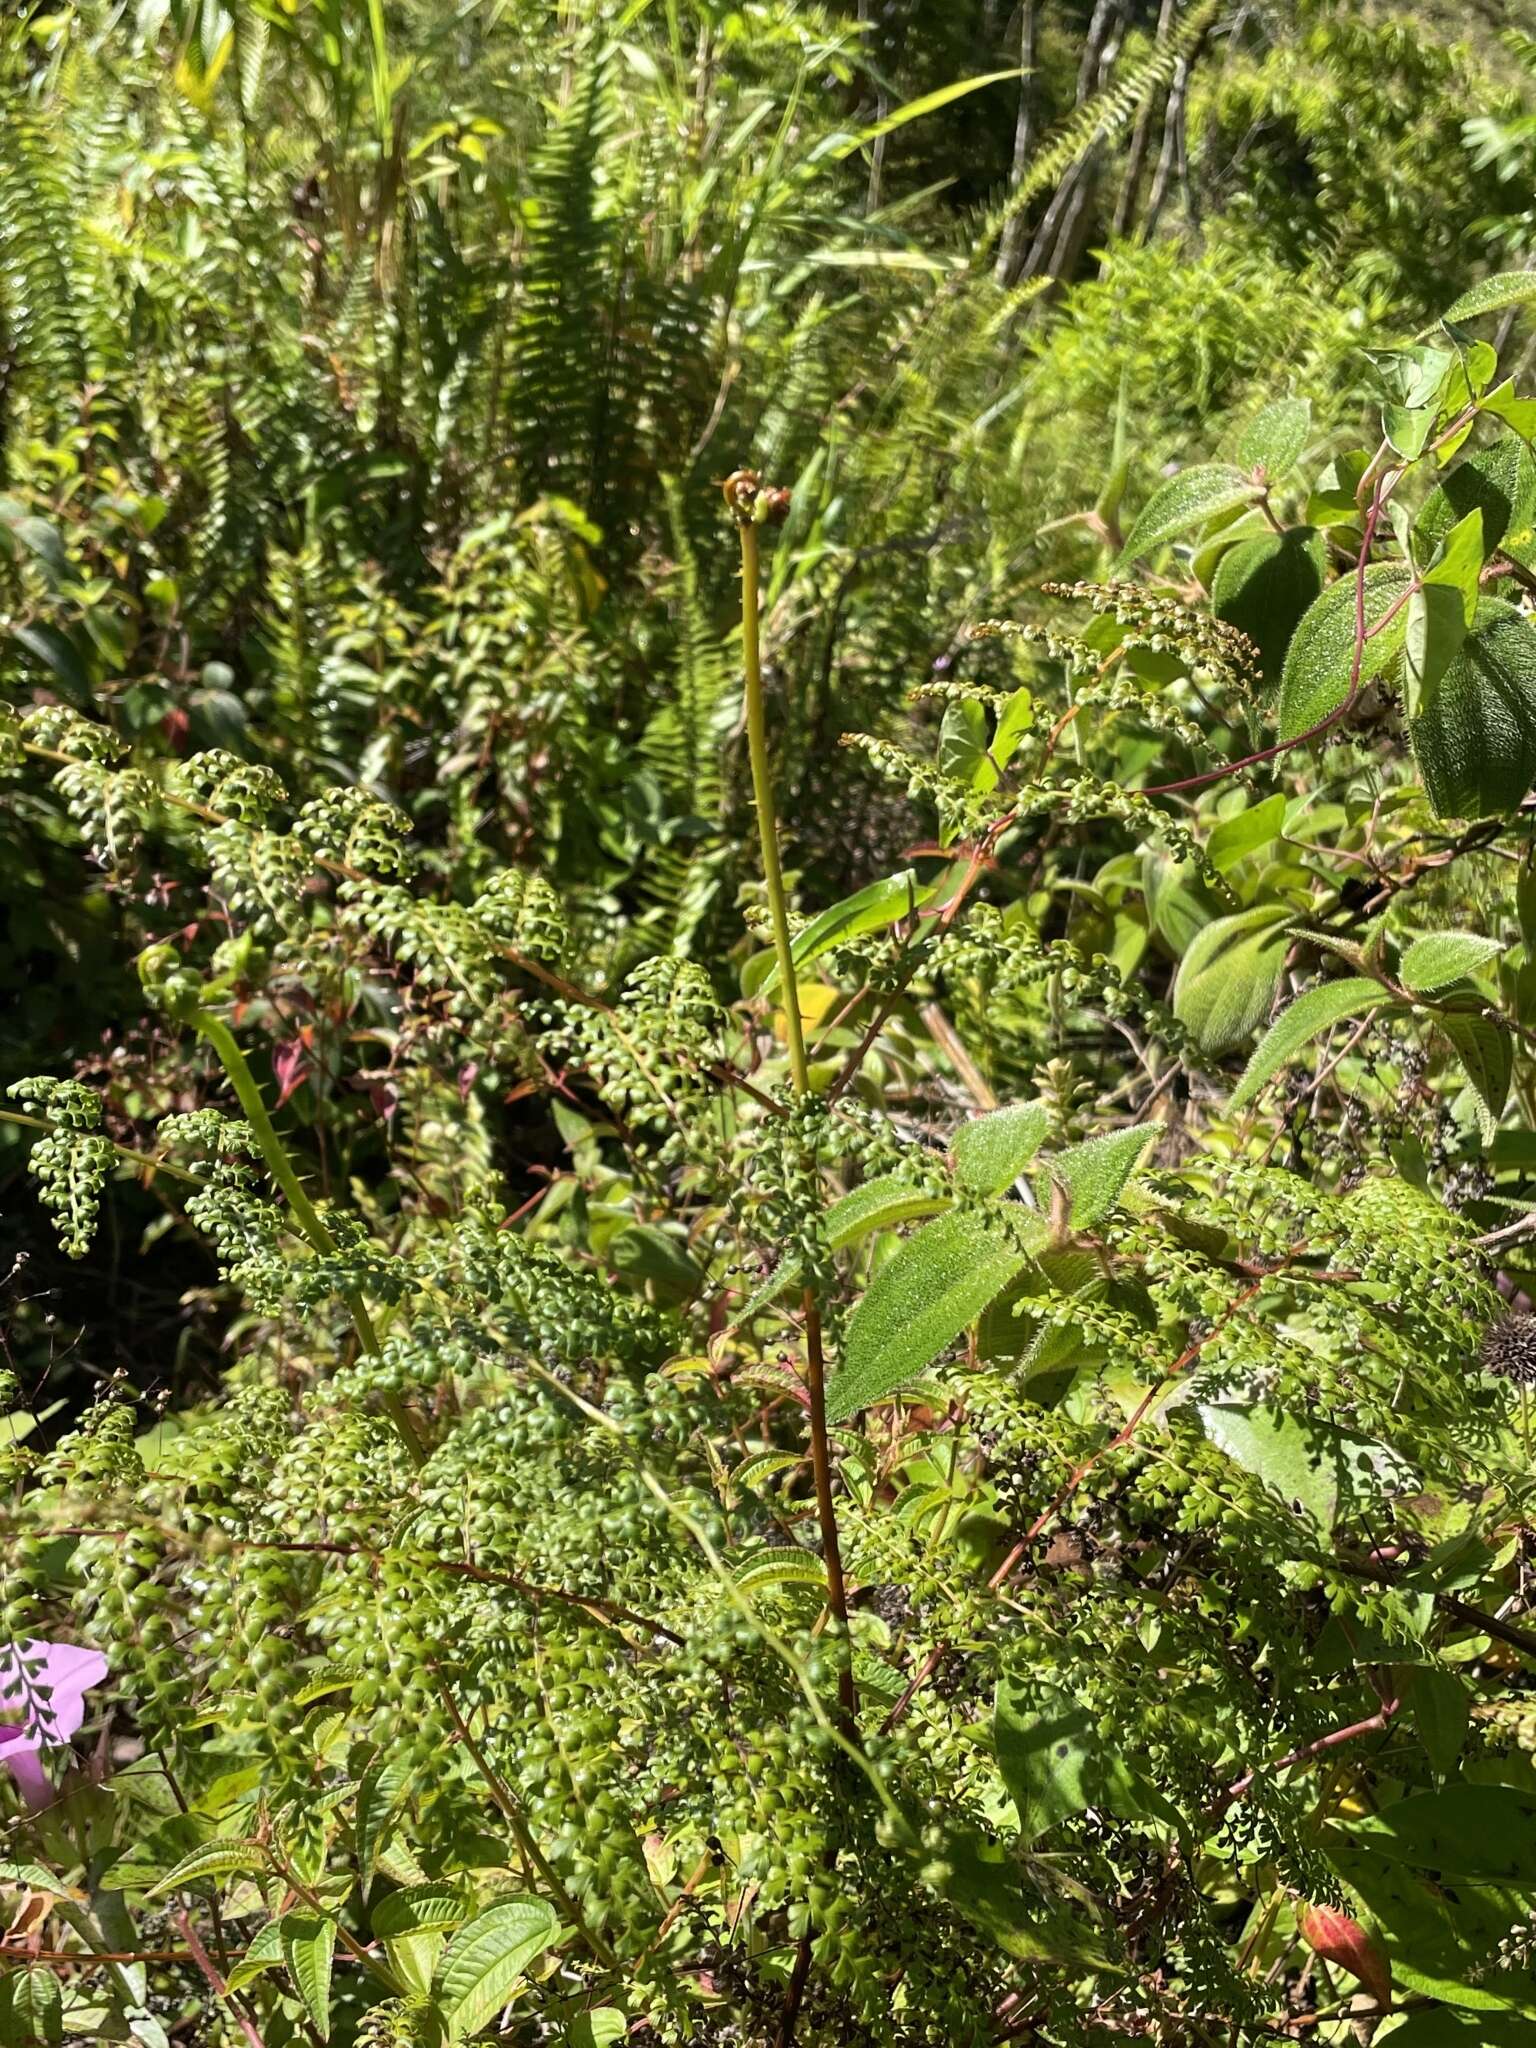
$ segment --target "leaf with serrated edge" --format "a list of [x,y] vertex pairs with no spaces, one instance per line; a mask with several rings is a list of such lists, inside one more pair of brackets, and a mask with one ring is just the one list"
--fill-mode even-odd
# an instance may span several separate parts
[[832,1250],[845,1249],[872,1232],[895,1227],[899,1223],[937,1214],[949,1206],[949,1198],[920,1188],[898,1170],[866,1182],[838,1200],[826,1214],[827,1241]]
[[385,1752],[375,1757],[364,1772],[357,1789],[354,1826],[354,1838],[358,1864],[365,1881],[371,1877],[392,1818],[404,1799],[412,1774],[409,1762],[399,1756]]
[[1482,280],[1457,298],[1441,317],[1443,322],[1459,323],[1536,298],[1536,273],[1526,271],[1497,273]]
[[1147,1124],[1102,1134],[1056,1154],[1043,1167],[1036,1182],[1041,1205],[1048,1205],[1053,1182],[1064,1186],[1070,1201],[1069,1222],[1074,1229],[1089,1229],[1113,1209],[1151,1144],[1163,1136],[1161,1124]]
[[533,1897],[516,1897],[494,1904],[455,1936],[441,1962],[435,1982],[435,2001],[452,2040],[476,2033],[505,2004],[528,1964],[550,1947],[558,1935],[559,1923],[547,1903]]
[[1245,469],[1262,467],[1271,482],[1282,478],[1292,469],[1303,451],[1310,425],[1311,407],[1306,399],[1278,399],[1264,406],[1244,431],[1238,447],[1237,461]]
[[205,1879],[239,1873],[260,1873],[268,1867],[267,1852],[261,1843],[251,1840],[236,1841],[216,1841],[186,1856],[149,1889],[148,1897]]
[[281,1933],[284,1960],[311,2023],[322,2041],[330,2037],[330,1987],[336,1937],[335,1921],[310,1914],[291,1913],[283,1915]]
[[1184,956],[1174,982],[1173,1012],[1202,1050],[1214,1056],[1235,1048],[1268,1018],[1277,993],[1289,943],[1288,926],[1291,914],[1285,904],[1263,903],[1208,924],[1196,936]]
[[1491,1019],[1467,1012],[1448,1012],[1437,1017],[1437,1023],[1454,1050],[1471,1089],[1485,1143],[1492,1142],[1508,1096],[1512,1067],[1512,1046],[1509,1034]]
[[825,1586],[825,1568],[821,1560],[812,1553],[793,1545],[774,1548],[754,1554],[735,1567],[732,1573],[733,1583],[742,1591],[756,1591],[772,1585],[797,1585],[821,1588]]
[[[1277,734],[1282,743],[1297,739],[1337,711],[1348,700],[1354,668],[1357,626],[1357,578],[1349,573],[1330,585],[1303,615],[1292,638],[1282,671]],[[1412,573],[1399,563],[1378,563],[1366,569],[1364,591],[1364,615],[1367,631],[1379,625],[1412,585]],[[1384,673],[1398,653],[1406,627],[1406,607],[1396,613],[1392,625],[1364,641],[1359,679],[1362,685]]]

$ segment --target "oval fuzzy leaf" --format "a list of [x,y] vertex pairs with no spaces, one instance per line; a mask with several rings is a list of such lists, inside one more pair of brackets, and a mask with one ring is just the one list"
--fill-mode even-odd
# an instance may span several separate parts
[[1311,418],[1311,404],[1303,399],[1279,399],[1265,406],[1244,431],[1237,452],[1238,464],[1246,470],[1261,466],[1271,481],[1284,477],[1299,459],[1305,445]]
[[[1278,737],[1283,743],[1296,739],[1333,714],[1349,698],[1355,658],[1357,589],[1354,574],[1339,578],[1309,608],[1295,629],[1284,661],[1278,712]],[[1396,562],[1370,565],[1365,576],[1364,611],[1367,630],[1378,625],[1411,587],[1411,571]],[[1388,627],[1366,640],[1359,670],[1361,685],[1384,673],[1399,651],[1406,628],[1406,606],[1401,607]]]
[[1404,986],[1416,993],[1431,993],[1477,971],[1505,949],[1503,940],[1473,933],[1446,932],[1427,934],[1415,939],[1404,952],[1399,969],[1399,977]]
[[920,1188],[898,1170],[869,1180],[835,1202],[827,1213],[826,1224],[829,1247],[834,1250],[846,1248],[872,1232],[892,1228],[902,1222],[937,1214],[950,1205],[948,1198]]
[[1183,470],[1156,489],[1133,524],[1119,558],[1121,566],[1151,554],[1169,540],[1233,508],[1253,501],[1257,494],[1251,481],[1240,470],[1227,465],[1206,465]]
[[1002,1229],[966,1212],[953,1212],[930,1223],[905,1242],[875,1278],[848,1322],[842,1364],[827,1390],[828,1420],[841,1421],[893,1392],[936,1358],[1022,1269],[1026,1257]]
[[330,2037],[330,1989],[336,1934],[334,1921],[310,1914],[285,1914],[280,1924],[283,1957],[312,2026],[322,2041]]
[[[806,925],[792,942],[791,955],[796,968],[806,966],[831,948],[888,926],[931,899],[935,888],[918,884],[915,870],[909,868],[871,884],[819,914]],[[775,992],[779,980],[776,962],[758,986],[756,993],[766,996]]]
[[1228,1104],[1235,1111],[1253,1100],[1263,1086],[1307,1044],[1345,1018],[1356,1018],[1391,998],[1378,982],[1366,977],[1349,977],[1306,991],[1281,1012],[1255,1050]]
[[528,1964],[552,1945],[560,1926],[550,1906],[534,1897],[516,1897],[494,1904],[455,1936],[440,1964],[435,1985],[435,2002],[451,2039],[459,2040],[477,2031],[503,2007]]
[[1482,543],[1486,554],[1499,547],[1507,534],[1523,531],[1536,513],[1536,461],[1524,441],[1512,433],[1505,433],[1495,442],[1460,462],[1427,497],[1416,522],[1418,534],[1436,544],[1475,509],[1482,513]]
[[1327,546],[1319,529],[1309,526],[1248,540],[1228,549],[1222,556],[1211,585],[1211,602],[1214,615],[1243,632],[1258,647],[1265,683],[1272,685],[1280,678],[1287,649],[1299,621],[1324,590]]
[[1074,1229],[1089,1229],[1114,1207],[1150,1145],[1163,1135],[1161,1124],[1147,1124],[1102,1134],[1060,1152],[1050,1159],[1038,1175],[1037,1186],[1042,1207],[1049,1206],[1052,1183],[1062,1185],[1070,1199],[1069,1222]]
[[1423,693],[1409,732],[1430,800],[1440,817],[1474,819],[1504,814],[1517,808],[1536,777],[1536,629],[1514,608],[1496,599],[1480,600],[1473,627],[1437,682]]
[[1536,298],[1536,273],[1528,271],[1501,272],[1484,279],[1457,298],[1440,318],[1446,323],[1462,323],[1488,313]]
[[1216,1056],[1239,1045],[1268,1017],[1278,990],[1288,943],[1289,910],[1285,905],[1261,904],[1210,923],[1197,934],[1181,962],[1174,984],[1173,1011],[1205,1053]]
[[1049,1128],[1049,1112],[1039,1103],[1003,1107],[959,1126],[952,1141],[958,1179],[969,1189],[980,1194],[996,1194],[1014,1182],[1038,1150]]

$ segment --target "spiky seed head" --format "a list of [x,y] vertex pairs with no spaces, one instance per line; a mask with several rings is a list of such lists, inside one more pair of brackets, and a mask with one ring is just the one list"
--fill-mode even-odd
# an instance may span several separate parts
[[1501,1314],[1487,1329],[1481,1343],[1479,1361],[1483,1370],[1519,1385],[1536,1385],[1536,1314],[1510,1310]]

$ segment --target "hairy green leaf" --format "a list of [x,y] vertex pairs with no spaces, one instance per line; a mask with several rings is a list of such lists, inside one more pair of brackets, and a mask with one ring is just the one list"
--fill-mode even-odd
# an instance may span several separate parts
[[1536,273],[1528,271],[1499,272],[1481,280],[1457,298],[1441,316],[1444,323],[1459,323],[1536,298]]
[[1138,1125],[1093,1137],[1050,1157],[1037,1176],[1037,1190],[1042,1207],[1049,1205],[1052,1184],[1060,1184],[1070,1198],[1069,1223],[1075,1229],[1089,1229],[1113,1209],[1150,1146],[1163,1135],[1160,1124]]
[[1267,684],[1276,684],[1282,673],[1286,652],[1299,621],[1324,590],[1327,554],[1323,533],[1313,525],[1243,541],[1223,553],[1210,587],[1214,615],[1246,634],[1259,650],[1262,673]]
[[1026,1264],[1026,1257],[1002,1227],[965,1212],[953,1212],[925,1225],[881,1268],[848,1322],[842,1363],[827,1391],[828,1420],[841,1421],[888,1395],[919,1373],[953,1341]]
[[1458,463],[1427,497],[1417,520],[1417,531],[1426,540],[1437,544],[1474,509],[1481,511],[1483,546],[1487,554],[1500,547],[1507,535],[1518,534],[1528,527],[1536,510],[1536,462],[1525,442],[1513,433],[1503,433],[1493,444]]
[[1219,1055],[1242,1043],[1268,1016],[1279,987],[1289,940],[1290,911],[1284,904],[1264,903],[1211,922],[1196,935],[1184,957],[1174,983],[1173,1012],[1206,1054]]
[[1264,406],[1244,431],[1237,450],[1238,465],[1246,470],[1261,466],[1272,483],[1289,473],[1301,456],[1310,427],[1312,406],[1306,399],[1278,399]]
[[[1309,608],[1294,631],[1284,662],[1278,711],[1278,737],[1283,743],[1295,740],[1332,715],[1347,701],[1355,677],[1358,633],[1356,574],[1340,576]],[[1362,685],[1385,673],[1399,652],[1406,627],[1404,600],[1412,585],[1412,573],[1399,563],[1376,563],[1366,569],[1363,592],[1363,619],[1366,637],[1359,645],[1358,681]]]
[[898,1170],[869,1180],[836,1201],[826,1214],[827,1241],[832,1250],[845,1249],[873,1232],[892,1228],[903,1222],[938,1214],[950,1205],[947,1197],[922,1189]]
[[1391,1000],[1388,990],[1368,977],[1349,977],[1323,984],[1300,995],[1280,1013],[1254,1051],[1228,1105],[1234,1111],[1250,1103],[1266,1083],[1305,1046],[1322,1033],[1347,1018],[1357,1018]]
[[1250,479],[1238,469],[1224,465],[1206,465],[1183,470],[1156,489],[1133,524],[1118,559],[1121,566],[1151,555],[1168,541],[1226,511],[1253,501],[1257,493]]
[[1412,942],[1403,954],[1398,975],[1405,987],[1418,994],[1428,994],[1446,987],[1462,977],[1474,974],[1505,949],[1504,941],[1485,935],[1462,932],[1436,932],[1423,935]]
[[1513,1047],[1509,1032],[1491,1018],[1474,1012],[1449,1012],[1440,1014],[1437,1025],[1452,1046],[1472,1092],[1484,1141],[1491,1143],[1508,1098],[1513,1066]]
[[967,1189],[980,1194],[997,1194],[1014,1182],[1035,1154],[1050,1128],[1050,1115],[1042,1104],[1035,1103],[1003,1107],[959,1126],[952,1141],[958,1179]]
[[1495,599],[1481,599],[1471,631],[1434,685],[1422,693],[1409,733],[1431,802],[1441,817],[1477,819],[1516,810],[1536,777],[1536,628],[1514,608]]

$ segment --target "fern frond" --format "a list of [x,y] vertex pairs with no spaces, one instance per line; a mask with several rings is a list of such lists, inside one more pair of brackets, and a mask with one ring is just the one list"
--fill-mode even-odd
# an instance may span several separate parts
[[1180,60],[1189,56],[1216,16],[1221,0],[1199,0],[1167,39],[1159,43],[1143,61],[1098,94],[1085,101],[1055,132],[1018,185],[986,220],[973,252],[973,261],[980,261],[1005,228],[1091,148],[1117,138],[1128,126],[1148,94],[1170,81]]

